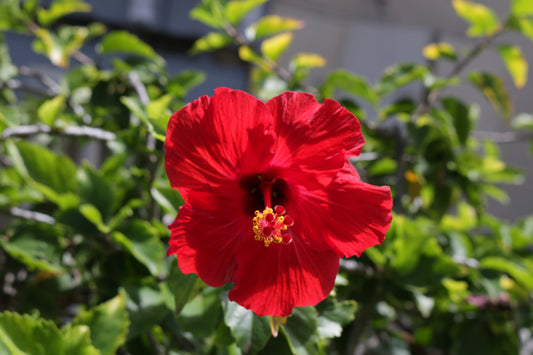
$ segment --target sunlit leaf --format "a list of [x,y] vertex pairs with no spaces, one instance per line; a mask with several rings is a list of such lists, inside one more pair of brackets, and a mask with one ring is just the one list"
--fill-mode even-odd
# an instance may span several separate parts
[[511,126],[516,129],[528,129],[533,130],[533,116],[532,114],[522,113],[513,118],[511,122]]
[[326,59],[320,55],[313,53],[299,53],[291,60],[291,67],[298,69],[307,68],[322,67],[326,65]]
[[270,327],[268,317],[259,317],[250,310],[248,310],[237,304],[226,299],[224,302],[224,318],[226,325],[230,328],[232,336],[234,337],[238,347],[242,350],[243,354],[248,353],[253,354],[262,349],[266,344],[270,337]]
[[378,102],[378,97],[372,88],[364,78],[350,72],[341,69],[337,69],[329,74],[322,88],[323,94],[326,97],[334,97],[335,91],[337,89],[342,90],[353,95],[364,99],[371,104],[375,106]]
[[113,239],[127,250],[134,257],[140,262],[147,267],[151,274],[158,277],[162,272],[163,260],[165,253],[163,245],[158,235],[158,231],[147,222],[139,220],[135,220],[123,228],[122,227],[120,232],[116,232],[112,234]]
[[261,45],[261,51],[265,57],[273,61],[277,61],[280,56],[284,53],[291,43],[293,39],[293,33],[282,33],[282,34],[269,38],[263,41]]
[[318,319],[318,332],[322,338],[329,338],[340,337],[344,326],[354,320],[357,307],[357,303],[352,300],[346,300],[344,301],[337,301],[327,302],[325,306],[320,308]]
[[503,45],[498,47],[499,53],[513,79],[515,86],[520,89],[526,84],[528,75],[528,63],[524,56],[520,47],[512,45]]
[[225,6],[225,15],[230,24],[237,25],[250,11],[264,3],[269,0],[233,0],[228,2]]
[[87,12],[91,11],[91,6],[88,4],[80,0],[57,0],[52,2],[51,6],[48,9],[40,8],[37,9],[37,18],[39,23],[43,26],[47,27],[58,19],[66,15],[77,12]]
[[90,335],[92,342],[96,348],[100,351],[102,355],[110,355],[114,354],[118,347],[125,342],[128,331],[129,321],[127,312],[125,306],[125,297],[122,293],[108,301],[90,309],[82,312],[77,315],[72,324],[75,325],[84,325],[90,328]]
[[229,45],[233,42],[232,38],[227,35],[223,33],[215,32],[211,32],[195,41],[194,45],[190,52],[192,54],[196,54],[211,51],[225,47]]
[[511,11],[512,15],[519,16],[528,16],[533,14],[533,2],[529,0],[511,0]]
[[441,58],[452,60],[456,60],[457,56],[455,50],[453,46],[446,42],[442,42],[438,43],[428,44],[423,50],[423,54],[427,59],[434,60]]
[[495,110],[504,117],[505,120],[509,120],[511,114],[513,109],[511,100],[502,80],[502,79],[491,73],[485,72],[472,71],[468,77],[471,83],[482,92],[489,101]]
[[489,256],[491,257],[486,257],[481,260],[480,265],[482,268],[495,270],[503,272],[508,274],[512,277],[518,282],[530,290],[533,290],[533,278],[531,278],[531,274],[533,271],[533,262],[525,260],[521,261],[517,260],[511,260],[503,257],[495,256]]
[[191,10],[189,14],[192,19],[199,21],[210,27],[217,28],[221,28],[224,26],[225,18],[226,13],[222,4],[220,0],[202,0],[198,5]]
[[105,36],[100,43],[98,49],[101,54],[122,53],[136,55],[150,59],[154,59],[159,58],[158,54],[146,43],[141,40],[136,36],[126,31],[113,31]]
[[53,354],[62,355],[78,354],[81,355],[99,355],[100,353],[91,343],[89,327],[83,325],[75,326],[70,326],[60,329],[52,322],[42,319],[36,319],[26,314],[22,315],[10,312],[0,313],[0,353],[8,355],[24,355],[28,354],[37,355]]
[[407,63],[405,64],[400,64],[389,67],[384,72],[379,82],[375,85],[375,90],[379,97],[384,97],[403,86],[408,84],[416,80],[422,80],[428,72],[428,69],[424,66]]
[[37,114],[40,120],[47,125],[52,126],[54,122],[57,118],[60,113],[64,110],[66,103],[65,96],[59,95],[54,98],[46,101],[39,107]]
[[472,37],[490,35],[497,31],[500,25],[499,19],[493,10],[481,4],[463,0],[452,0],[452,4],[457,14],[471,24],[469,30],[468,28],[467,34]]
[[299,21],[295,19],[282,17],[277,15],[268,15],[263,17],[256,23],[249,27],[246,31],[247,36],[251,39],[260,39],[266,37],[271,36],[278,33],[292,31],[300,29],[304,26],[303,22]]

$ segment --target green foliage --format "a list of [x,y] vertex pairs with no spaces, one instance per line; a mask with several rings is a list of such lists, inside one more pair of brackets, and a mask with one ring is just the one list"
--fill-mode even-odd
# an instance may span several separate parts
[[[125,30],[106,32],[104,25],[70,26],[63,16],[91,9],[85,1],[52,1],[46,9],[37,1],[0,1],[0,31],[21,32],[33,38],[33,50],[44,55],[64,73],[58,83],[39,71],[12,63],[4,36],[0,34],[0,212],[9,218],[0,227],[0,353],[13,354],[242,354],[441,353],[519,353],[523,345],[517,334],[531,332],[533,216],[509,223],[490,215],[486,205],[491,198],[505,204],[509,199],[500,185],[522,183],[522,175],[501,159],[498,145],[475,131],[481,114],[479,105],[458,96],[452,86],[468,84],[479,90],[513,130],[503,136],[532,140],[533,116],[529,111],[513,116],[512,97],[497,74],[476,69],[476,57],[486,49],[495,49],[518,89],[527,84],[528,60],[512,38],[495,46],[494,37],[512,30],[533,40],[533,8],[530,0],[510,0],[510,15],[505,19],[483,4],[456,0],[450,5],[469,24],[467,35],[481,38],[470,50],[438,42],[419,49],[429,61],[445,61],[451,72],[440,76],[431,64],[399,63],[387,68],[376,82],[369,82],[363,74],[337,69],[325,74],[322,82],[314,88],[305,82],[312,69],[326,65],[324,57],[313,53],[296,53],[286,59],[302,21],[269,13],[248,26],[245,17],[266,0],[202,0],[189,15],[212,29],[194,42],[190,52],[199,55],[222,48],[250,64],[250,91],[265,100],[287,89],[313,92],[319,100],[334,98],[359,117],[366,141],[364,154],[352,161],[365,182],[390,186],[394,196],[394,219],[384,244],[369,249],[358,259],[342,260],[335,287],[327,299],[313,307],[296,308],[273,338],[268,317],[260,317],[227,299],[228,287],[209,288],[195,274],[182,274],[175,259],[165,257],[169,233],[167,226],[184,202],[165,177],[163,144],[170,115],[190,100],[189,91],[206,80],[203,72],[188,70],[170,76],[163,59],[149,44]],[[423,98],[398,97],[406,86],[419,88]],[[107,66],[83,54],[94,41],[96,56],[105,56]],[[25,80],[45,89],[28,91],[11,84]],[[97,159],[83,160],[86,151],[100,151]]]

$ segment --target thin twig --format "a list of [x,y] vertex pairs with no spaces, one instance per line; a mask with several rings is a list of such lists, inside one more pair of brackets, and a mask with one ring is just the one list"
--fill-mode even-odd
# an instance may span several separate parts
[[51,127],[46,125],[39,124],[37,125],[27,125],[5,128],[0,138],[5,139],[13,137],[22,137],[29,136],[41,133],[50,134],[91,138],[106,141],[115,139],[117,137],[114,133],[97,128],[86,126],[69,126],[62,128]]
[[16,207],[12,207],[8,210],[8,214],[12,216],[28,220],[32,220],[52,225],[57,221],[51,216],[38,212],[23,209]]
[[53,92],[51,96],[56,95],[60,92],[60,88],[59,84],[47,75],[41,72],[25,66],[19,66],[18,69],[19,74],[25,76],[31,77],[36,79]]
[[11,79],[4,83],[0,83],[0,87],[6,87],[13,90],[20,90],[24,91],[41,96],[49,97],[53,97],[56,93],[54,91],[48,88],[43,88],[27,85],[21,81],[16,79]]
[[481,140],[488,139],[495,143],[516,143],[514,142],[533,140],[533,131],[512,131],[502,132],[480,131],[476,131],[472,133],[474,137]]

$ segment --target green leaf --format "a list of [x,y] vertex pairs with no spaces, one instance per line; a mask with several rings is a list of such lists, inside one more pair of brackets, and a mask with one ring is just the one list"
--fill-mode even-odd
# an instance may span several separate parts
[[462,0],[452,0],[452,4],[458,16],[459,16],[466,20],[471,25],[467,32],[468,35],[473,37],[491,35],[499,29],[500,25],[499,19],[492,9],[480,4]]
[[120,294],[104,303],[85,311],[80,312],[73,321],[72,325],[84,325],[90,327],[90,336],[93,344],[100,351],[102,355],[111,355],[115,353],[119,346],[125,342],[128,331],[129,324],[129,320],[125,305],[125,295]]
[[149,126],[150,133],[154,135],[154,137],[163,142],[165,141],[166,131],[169,119],[172,113],[169,108],[169,106],[174,97],[172,94],[166,94],[157,99],[152,101],[147,105],[146,110],[147,116],[149,123],[148,128]]
[[64,96],[58,95],[56,97],[46,101],[38,108],[37,114],[40,120],[47,125],[52,126],[54,122],[57,118],[60,113],[64,110],[66,101]]
[[522,113],[513,118],[511,122],[511,126],[515,129],[526,129],[533,130],[533,116],[532,114]]
[[243,18],[252,10],[258,6],[264,3],[269,0],[234,0],[228,2],[225,7],[225,15],[230,24],[234,25],[238,25]]
[[384,97],[404,86],[416,80],[421,80],[428,74],[428,69],[424,66],[408,63],[404,64],[400,64],[389,67],[384,72],[382,77],[375,87],[375,91],[379,97]]
[[291,61],[291,67],[296,70],[309,68],[322,67],[326,65],[326,59],[320,55],[313,53],[298,53]]
[[444,42],[434,43],[428,45],[423,49],[423,53],[426,58],[430,60],[436,60],[442,58],[448,59],[454,61],[457,59],[457,55],[453,46],[448,43]]
[[224,8],[220,0],[202,0],[196,7],[191,10],[189,15],[193,19],[201,22],[208,26],[213,28],[220,29],[224,27],[225,20],[225,13]]
[[533,18],[514,18],[512,24],[512,28],[513,28],[521,33],[526,37],[533,41]]
[[498,47],[498,50],[501,57],[514,82],[515,86],[519,89],[523,88],[527,82],[528,72],[528,63],[524,56],[520,47],[512,45],[503,45]]
[[339,89],[364,99],[373,106],[376,106],[378,102],[378,97],[374,91],[364,78],[361,77],[347,71],[340,69],[330,73],[325,82],[322,88],[323,94],[326,97],[334,97],[335,89]]
[[49,9],[39,8],[37,10],[37,19],[40,25],[47,27],[58,19],[69,14],[77,12],[91,12],[91,6],[83,1],[77,0],[63,0],[59,1],[53,1]]
[[[60,204],[66,201],[61,197],[72,197],[72,192],[77,191],[76,172],[76,167],[72,161],[65,155],[58,155],[43,147],[26,141],[21,141],[16,143],[10,142],[7,143],[9,153],[15,167],[20,174],[28,180],[48,198],[54,202]],[[76,198],[72,198],[70,202],[75,202]]]
[[314,307],[298,307],[293,309],[293,314],[287,319],[287,323],[281,327],[286,338],[292,353],[299,355],[307,355],[318,354],[320,353],[318,343],[319,339],[318,334],[318,315]]
[[457,99],[453,97],[447,97],[442,99],[442,103],[445,109],[450,115],[453,121],[454,127],[459,141],[461,145],[465,146],[468,138],[473,127],[473,118],[470,110],[467,106]]
[[261,51],[265,57],[273,61],[277,61],[282,54],[284,53],[291,43],[293,39],[293,33],[283,33],[276,36],[270,38],[263,41],[261,45]]
[[129,333],[127,338],[131,339],[149,330],[155,325],[159,323],[169,312],[164,296],[160,288],[153,285],[143,285],[141,286],[133,285],[123,287],[126,298],[126,308],[128,312],[130,321]]
[[147,44],[134,35],[126,31],[114,31],[107,34],[100,43],[99,50],[100,54],[123,53],[135,55],[151,59],[158,59],[159,57],[157,53]]
[[89,221],[95,225],[100,232],[105,234],[110,233],[111,229],[104,221],[102,215],[98,209],[94,206],[90,204],[82,204],[79,208],[81,215],[85,217]]
[[153,276],[158,276],[162,273],[163,259],[166,254],[163,244],[159,238],[158,230],[145,221],[139,220],[134,220],[119,232],[112,233],[113,240],[123,246],[133,257],[146,266]]
[[166,212],[174,215],[177,214],[179,206],[183,205],[184,201],[178,191],[169,187],[165,188],[165,187],[160,188],[152,187],[150,191],[152,197]]
[[263,17],[257,22],[249,27],[246,31],[246,36],[252,40],[260,39],[280,33],[297,30],[302,28],[304,24],[302,22],[292,18],[287,18],[276,15],[268,15]]
[[532,15],[533,13],[533,2],[529,0],[511,0],[511,14],[519,17]]
[[55,274],[59,274],[64,271],[61,262],[61,253],[62,247],[60,243],[60,239],[62,231],[57,227],[38,223],[30,223],[22,225],[20,228],[15,229],[13,236],[8,239],[0,238],[0,246],[13,258],[25,265],[31,270],[40,270]]
[[322,338],[329,338],[340,337],[343,330],[343,327],[355,319],[355,313],[357,309],[357,303],[351,299],[339,302],[335,301],[331,302],[324,301],[327,305],[319,310],[318,323],[318,332]]
[[23,32],[27,31],[27,26],[30,21],[29,15],[25,14],[20,7],[20,2],[17,0],[2,0],[0,3],[0,31],[18,31]]
[[265,346],[270,338],[270,326],[268,317],[259,317],[250,310],[248,310],[234,302],[229,301],[226,297],[224,301],[224,319],[227,326],[229,327],[237,345],[241,350],[243,354],[255,354]]
[[198,285],[202,283],[196,274],[184,274],[179,270],[178,264],[174,257],[170,270],[168,278],[168,286],[174,295],[175,303],[175,310],[176,314],[179,314],[185,305],[199,292]]
[[29,316],[10,312],[0,313],[0,353],[8,355],[46,355],[50,354],[59,355],[68,355],[72,354],[87,355],[97,355],[101,353],[92,346],[88,327],[83,325],[77,326],[68,326],[60,330],[56,326],[53,322],[42,319],[36,319]]
[[529,260],[515,260],[497,256],[484,257],[480,262],[480,267],[486,269],[490,269],[500,271],[508,274],[525,287],[530,290],[533,290],[533,279],[531,276],[533,272],[533,263]]
[[231,37],[223,33],[217,32],[211,32],[195,41],[192,49],[190,51],[191,54],[196,54],[216,50],[227,46],[233,43],[233,41]]
[[181,99],[185,98],[186,94],[193,88],[199,85],[205,81],[206,77],[205,73],[200,71],[190,70],[185,70],[170,80],[168,84],[168,91],[173,94],[177,97]]
[[102,173],[97,171],[87,162],[83,162],[81,167],[78,171],[78,183],[80,190],[79,195],[83,203],[87,203],[97,208],[103,220],[107,220],[110,218],[120,202],[119,197],[120,189],[112,179],[116,179],[115,176],[107,178]]
[[501,78],[498,77],[493,74],[485,72],[472,71],[468,77],[471,83],[482,92],[489,101],[493,107],[506,121],[509,120],[513,110],[511,101],[508,93]]

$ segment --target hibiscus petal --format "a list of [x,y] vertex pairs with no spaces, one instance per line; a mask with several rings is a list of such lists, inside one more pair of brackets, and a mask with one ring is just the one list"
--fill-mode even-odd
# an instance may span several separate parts
[[218,287],[232,280],[236,265],[235,258],[235,249],[243,234],[253,235],[252,230],[252,222],[249,216],[245,215],[242,205],[244,198],[244,191],[235,185],[226,184],[215,194],[209,192],[195,191],[189,193],[187,202],[180,210],[174,223],[169,226],[171,234],[167,256],[177,254],[180,270],[184,273],[196,273],[204,282],[214,287]]
[[354,174],[351,165],[344,167],[338,177],[324,190],[307,191],[302,189],[299,193],[300,201],[286,207],[295,210],[294,214],[306,221],[313,221],[302,225],[303,232],[307,237],[310,244],[323,248],[324,242],[337,253],[338,257],[350,257],[354,255],[360,256],[365,249],[383,242],[392,220],[392,199],[389,186],[375,186],[360,181],[358,176]]
[[359,122],[355,116],[337,102],[333,100],[327,99],[320,105],[311,94],[298,92],[285,92],[270,100],[266,104],[274,117],[274,130],[278,136],[276,157],[278,161],[290,161],[302,165],[313,165],[342,151],[346,151],[346,157],[359,155],[364,144],[364,140]]
[[268,128],[272,125],[272,116],[263,102],[241,91],[219,88],[212,97],[204,96],[192,102],[170,117],[165,144],[165,165],[172,187],[202,190],[246,174],[262,171],[270,161],[274,139]]
[[316,251],[295,237],[291,244],[271,244],[268,248],[251,237],[243,239],[239,246],[236,254],[238,267],[235,276],[235,285],[229,293],[229,299],[238,303],[244,307],[252,310],[259,316],[269,315],[283,317],[291,314],[293,308],[314,305],[323,300],[333,288],[336,275],[338,271],[339,259],[337,255],[331,251]]

